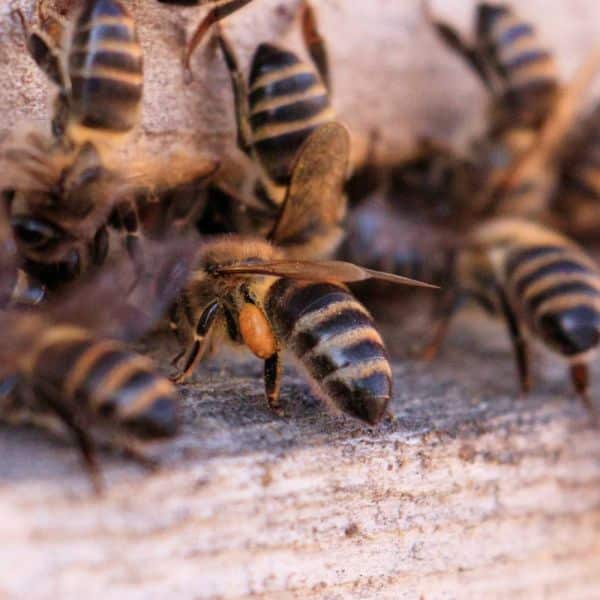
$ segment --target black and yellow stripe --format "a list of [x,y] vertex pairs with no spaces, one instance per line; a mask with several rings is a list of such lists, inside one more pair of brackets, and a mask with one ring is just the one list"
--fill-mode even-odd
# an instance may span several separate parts
[[76,24],[69,53],[69,74],[71,86],[70,103],[71,117],[75,123],[83,127],[117,133],[129,131],[136,123],[141,103],[143,83],[143,58],[134,20],[126,9],[117,0],[92,0],[87,3]]
[[516,248],[510,252],[505,263],[505,273],[508,293],[518,311],[525,319],[529,328],[555,350],[569,358],[584,354],[600,343],[600,271],[589,257],[574,246],[555,244],[542,244]]
[[557,67],[551,52],[542,46],[536,31],[532,25],[522,20],[512,9],[505,5],[483,3],[478,6],[477,23],[477,36],[483,46],[482,50],[498,74],[506,82],[502,102],[514,110],[534,110],[537,118],[543,119],[547,114],[549,103],[553,101],[559,86]]
[[326,396],[341,410],[353,416],[371,423],[377,423],[384,415],[391,396],[391,369],[384,344],[368,312],[344,287],[331,283],[312,283],[282,278],[277,280],[269,290],[265,307],[279,338],[291,349]]
[[332,120],[334,116],[327,91],[320,77],[313,67],[299,60],[296,55],[269,44],[261,44],[254,55],[249,80],[249,94],[248,101],[254,148],[269,177],[278,185],[286,185],[289,179],[292,163],[300,147],[313,130],[323,124]]
[[168,379],[156,373],[152,362],[147,358],[127,350],[117,341],[94,339],[87,330],[72,326],[55,326],[44,330],[36,340],[27,361],[27,376],[36,392],[43,398],[50,394],[57,394],[57,401],[68,403],[85,413],[89,412],[107,421],[111,422],[140,437],[159,437],[175,435],[178,425],[178,417],[176,393],[174,386]]

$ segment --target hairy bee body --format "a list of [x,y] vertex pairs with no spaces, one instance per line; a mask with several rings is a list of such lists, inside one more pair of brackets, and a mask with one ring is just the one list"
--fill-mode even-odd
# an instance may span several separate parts
[[196,348],[185,369],[188,375],[198,355],[205,351],[197,348],[209,339],[216,343],[219,336],[237,344],[244,344],[257,356],[265,361],[265,381],[267,397],[272,407],[277,407],[281,372],[280,354],[287,349],[293,353],[323,395],[342,411],[370,423],[376,423],[384,414],[391,396],[391,371],[384,344],[367,310],[339,283],[306,280],[268,275],[251,275],[219,274],[223,270],[236,266],[256,267],[284,257],[283,252],[260,239],[223,236],[204,247],[198,266],[173,313],[175,324],[182,340],[190,342],[196,337]]
[[31,388],[36,398],[55,409],[60,404],[75,415],[93,415],[105,423],[111,423],[134,435],[147,438],[170,436],[176,433],[178,422],[176,390],[169,380],[158,374],[150,360],[126,349],[123,344],[110,340],[98,340],[88,331],[80,327],[55,325],[44,328],[20,360],[20,374],[25,384]]
[[110,134],[128,132],[137,123],[142,96],[143,78],[143,57],[134,21],[126,8],[116,0],[95,0],[86,4],[76,23],[69,50],[68,69],[70,84],[70,93],[68,97],[69,116],[72,123],[85,128]]

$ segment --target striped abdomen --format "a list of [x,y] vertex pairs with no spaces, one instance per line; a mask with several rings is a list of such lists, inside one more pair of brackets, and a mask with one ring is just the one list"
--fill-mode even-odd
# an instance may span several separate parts
[[84,127],[118,133],[129,131],[136,123],[141,102],[143,82],[143,60],[134,20],[126,9],[116,0],[89,0],[76,24],[69,55],[69,74],[71,83],[70,114],[75,123]]
[[291,349],[323,392],[340,409],[350,415],[373,424],[379,421],[385,412],[391,396],[391,371],[385,347],[368,312],[345,288],[331,283],[312,283],[288,279],[278,279],[269,291],[266,304],[266,311],[280,338],[287,348]]
[[301,145],[315,128],[332,120],[334,115],[331,107],[328,93],[320,77],[312,66],[302,62],[292,53],[268,44],[261,44],[254,55],[249,82],[249,96],[248,101],[254,148],[270,178],[278,185],[287,185],[293,161]]
[[506,5],[483,4],[479,4],[477,18],[477,36],[498,75],[506,82],[504,101],[514,109],[532,111],[531,119],[537,120],[545,117],[558,89],[558,77],[556,64],[549,50],[541,46],[535,28],[521,19]]
[[556,351],[569,357],[580,355],[597,346],[600,341],[600,271],[589,257],[582,251],[573,246],[549,245],[532,245],[527,247],[520,247],[509,253],[505,266],[505,272],[508,295],[518,313],[524,317],[530,329]]
[[67,326],[53,326],[41,332],[31,351],[25,374],[38,395],[50,403],[60,404],[71,410],[94,415],[102,420],[114,423],[141,437],[160,437],[174,435],[178,427],[178,417],[176,391],[169,380],[156,373],[152,363],[149,359],[127,350],[119,342],[107,340],[96,340],[84,329]]

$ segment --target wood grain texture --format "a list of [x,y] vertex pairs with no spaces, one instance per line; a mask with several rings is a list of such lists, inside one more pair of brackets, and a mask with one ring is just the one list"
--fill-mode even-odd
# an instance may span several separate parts
[[[291,369],[286,371],[282,400],[286,418],[273,417],[264,403],[257,361],[231,365],[229,360],[216,361],[198,371],[195,381],[182,390],[186,425],[182,437],[155,449],[164,469],[151,477],[116,457],[102,456],[109,485],[105,498],[92,498],[73,447],[55,443],[39,431],[0,429],[0,588],[10,598],[107,598],[368,598],[595,598],[600,588],[600,439],[584,409],[572,399],[562,368],[554,360],[537,362],[537,392],[525,400],[517,397],[512,359],[503,329],[473,315],[463,315],[440,361],[431,366],[396,360],[394,420],[372,429],[328,413]],[[394,353],[406,352],[408,335],[390,332],[388,340]]]
[[[200,369],[194,383],[182,389],[186,425],[182,437],[154,449],[165,468],[150,477],[117,457],[102,456],[109,487],[104,498],[92,498],[74,449],[32,429],[0,428],[0,598],[136,598],[393,599],[512,598],[594,599],[600,595],[600,436],[581,406],[573,401],[561,364],[545,359],[538,364],[536,392],[528,399],[518,399],[510,349],[503,328],[464,314],[439,362],[429,366],[405,360],[406,348],[428,331],[426,318],[413,323],[413,335],[384,326],[394,356],[395,422],[371,429],[328,413],[293,370],[287,368],[282,397],[286,418],[273,417],[263,402],[259,363],[252,361],[231,365],[227,357]],[[382,130],[387,159],[406,151],[417,135],[436,133],[447,139],[464,139],[478,127],[484,101],[479,87],[462,65],[444,52],[420,18],[418,2],[315,0],[324,33],[331,43],[336,105],[355,133],[358,147],[373,126]],[[194,57],[195,82],[184,87],[179,63],[181,42],[206,9],[172,9],[151,0],[130,0],[144,45],[147,76],[142,124],[134,141],[160,152],[176,143],[217,153],[232,151],[234,131],[229,84],[222,60],[210,45]],[[24,52],[19,31],[8,15],[10,5],[32,12],[33,0],[0,2],[0,138],[19,120],[46,120],[53,91]],[[523,13],[535,20],[555,48],[564,74],[572,73],[600,37],[600,10],[595,0],[531,0],[518,4]],[[298,50],[292,0],[259,0],[226,23],[245,66],[258,40],[280,40]],[[442,13],[467,27],[473,2],[433,2]],[[399,306],[396,321],[413,320],[414,310]],[[47,3],[63,10],[69,2],[58,0]]]

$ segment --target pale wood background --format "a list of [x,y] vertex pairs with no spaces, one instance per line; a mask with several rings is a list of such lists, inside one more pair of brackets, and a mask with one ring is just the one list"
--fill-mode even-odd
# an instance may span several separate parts
[[[600,594],[600,437],[583,409],[572,401],[561,365],[551,360],[538,365],[538,392],[526,400],[517,398],[512,359],[503,329],[471,315],[463,315],[439,363],[428,367],[403,359],[414,338],[388,325],[384,328],[395,356],[395,422],[372,430],[328,413],[289,368],[282,395],[287,418],[274,418],[264,406],[257,362],[231,366],[227,358],[199,371],[195,384],[184,388],[186,429],[180,439],[156,449],[166,468],[150,478],[116,457],[105,456],[108,492],[102,500],[91,497],[74,450],[35,431],[0,428],[0,597],[17,598],[326,598],[450,599],[455,598],[598,598]],[[421,19],[417,1],[314,1],[332,52],[336,106],[356,134],[358,155],[361,141],[373,126],[384,132],[385,153],[390,160],[409,148],[415,135],[435,133],[449,140],[463,141],[480,126],[483,98],[476,82],[460,63],[445,53]],[[184,88],[179,62],[181,36],[195,24],[205,9],[171,9],[149,0],[129,1],[138,21],[146,55],[146,88],[143,120],[135,142],[161,153],[180,143],[211,152],[229,151],[234,132],[229,83],[221,58],[207,47],[194,57],[195,83]],[[5,134],[18,120],[45,120],[53,91],[25,54],[17,27],[7,17],[11,5],[31,11],[33,0],[1,1],[0,15],[0,130]],[[595,0],[532,0],[518,4],[523,13],[536,21],[554,48],[567,77],[600,39],[600,8]],[[257,41],[281,39],[298,49],[298,37],[292,21],[294,1],[259,0],[226,23],[245,65]],[[467,27],[473,2],[437,0],[435,8]],[[414,309],[399,306],[394,320],[413,320]],[[426,318],[411,324],[421,338],[428,331]]]

